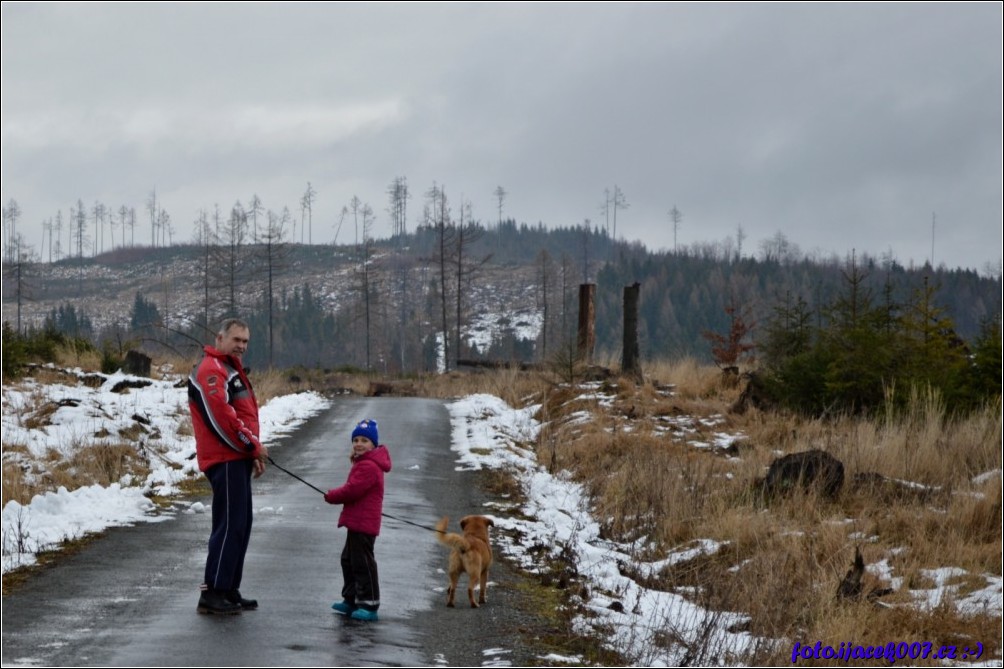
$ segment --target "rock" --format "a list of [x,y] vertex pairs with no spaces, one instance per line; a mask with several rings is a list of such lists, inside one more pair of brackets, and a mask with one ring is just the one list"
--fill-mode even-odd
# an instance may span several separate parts
[[807,451],[790,454],[777,459],[771,464],[766,476],[760,483],[764,495],[768,497],[787,494],[795,490],[809,491],[816,490],[822,495],[829,498],[835,498],[840,492],[844,482],[844,466],[838,459],[822,450],[815,449]]
[[151,358],[148,356],[136,350],[129,350],[126,355],[122,367],[122,372],[136,376],[149,377],[151,370]]

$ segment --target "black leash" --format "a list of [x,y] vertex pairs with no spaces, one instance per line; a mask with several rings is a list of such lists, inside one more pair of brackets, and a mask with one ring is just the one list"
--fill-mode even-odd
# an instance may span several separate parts
[[[316,491],[323,495],[327,493],[290,471],[277,464],[270,455],[267,457],[270,464]],[[444,533],[443,531],[400,518],[382,512],[381,515],[387,518],[391,519],[417,527],[435,532]]]
[[279,465],[275,462],[271,456],[268,456],[268,460],[270,464],[313,489],[325,496],[326,491],[320,489],[293,473]]

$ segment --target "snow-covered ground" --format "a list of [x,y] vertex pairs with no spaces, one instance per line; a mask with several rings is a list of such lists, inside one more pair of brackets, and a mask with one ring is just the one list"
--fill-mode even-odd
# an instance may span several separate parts
[[[171,514],[158,514],[148,495],[168,496],[178,493],[181,481],[199,476],[188,416],[187,389],[179,386],[180,377],[163,380],[144,379],[119,373],[108,375],[86,374],[79,370],[69,370],[66,383],[40,384],[31,379],[2,388],[2,438],[5,466],[22,466],[28,478],[45,474],[33,471],[32,463],[68,460],[75,450],[97,444],[116,444],[128,438],[138,442],[137,451],[145,457],[151,473],[142,481],[128,475],[108,486],[92,485],[69,491],[64,487],[33,498],[26,506],[11,500],[2,511],[2,571],[35,563],[37,552],[57,546],[63,539],[72,539],[113,526],[170,520]],[[317,393],[308,392],[274,398],[260,409],[262,439],[270,442],[295,430],[303,422],[329,405],[329,401]]]
[[[582,631],[604,636],[612,647],[642,666],[680,665],[687,646],[727,650],[730,658],[738,658],[758,640],[744,631],[744,614],[706,611],[692,604],[683,594],[648,590],[620,572],[619,565],[630,565],[634,574],[656,573],[668,563],[719,550],[721,543],[709,539],[684,545],[657,563],[639,561],[640,544],[621,545],[602,539],[583,489],[561,473],[553,476],[537,463],[533,446],[541,426],[533,417],[537,407],[513,408],[495,396],[475,394],[450,403],[454,448],[460,469],[503,468],[516,473],[527,499],[517,515],[513,504],[498,501],[489,512],[501,529],[498,548],[531,572],[540,561],[526,549],[543,546],[574,563],[579,576],[587,585],[589,596],[581,602],[593,614],[578,621]],[[96,485],[38,495],[24,506],[12,501],[2,509],[3,571],[33,563],[37,551],[71,538],[117,525],[170,520],[171,514],[157,514],[147,494],[172,495],[184,480],[198,475],[188,421],[187,394],[178,379],[153,381],[118,374],[102,377],[77,371],[77,382],[38,384],[30,380],[3,388],[2,435],[5,467],[61,457],[85,445],[119,441],[125,433],[138,440],[151,468],[144,481],[127,477],[106,487]],[[948,596],[962,610],[1001,612],[1002,579],[986,574],[986,588],[962,597],[956,593],[960,569],[931,571],[932,589],[911,591],[919,607],[936,606]],[[301,393],[272,399],[261,408],[262,439],[273,442],[328,406],[328,400],[315,393]],[[886,560],[868,568],[896,588],[903,585]],[[665,429],[681,434],[692,432],[691,423],[681,417]],[[723,447],[742,435],[714,433],[714,447]],[[580,662],[579,658],[547,657],[552,664]],[[596,395],[597,388],[585,387],[582,395]],[[694,448],[709,448],[709,443],[693,441]],[[89,376],[95,388],[82,383]]]

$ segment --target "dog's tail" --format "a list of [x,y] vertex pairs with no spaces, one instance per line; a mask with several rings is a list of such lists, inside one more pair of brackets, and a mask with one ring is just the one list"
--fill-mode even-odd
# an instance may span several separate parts
[[465,552],[471,548],[470,544],[466,538],[459,534],[445,532],[448,525],[448,517],[444,517],[436,524],[437,536],[438,540],[442,543],[463,552]]

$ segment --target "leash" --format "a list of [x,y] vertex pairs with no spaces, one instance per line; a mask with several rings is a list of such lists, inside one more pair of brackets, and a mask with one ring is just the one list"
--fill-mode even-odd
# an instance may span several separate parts
[[325,496],[326,492],[308,482],[292,472],[277,464],[271,456],[267,456],[268,462],[281,471],[298,480],[319,493]]
[[[326,492],[315,486],[294,473],[284,468],[274,461],[272,457],[268,456],[269,463],[275,467],[321,494],[325,496]],[[381,512],[381,516],[417,527],[439,533],[446,533],[436,528],[426,526],[385,513]]]

